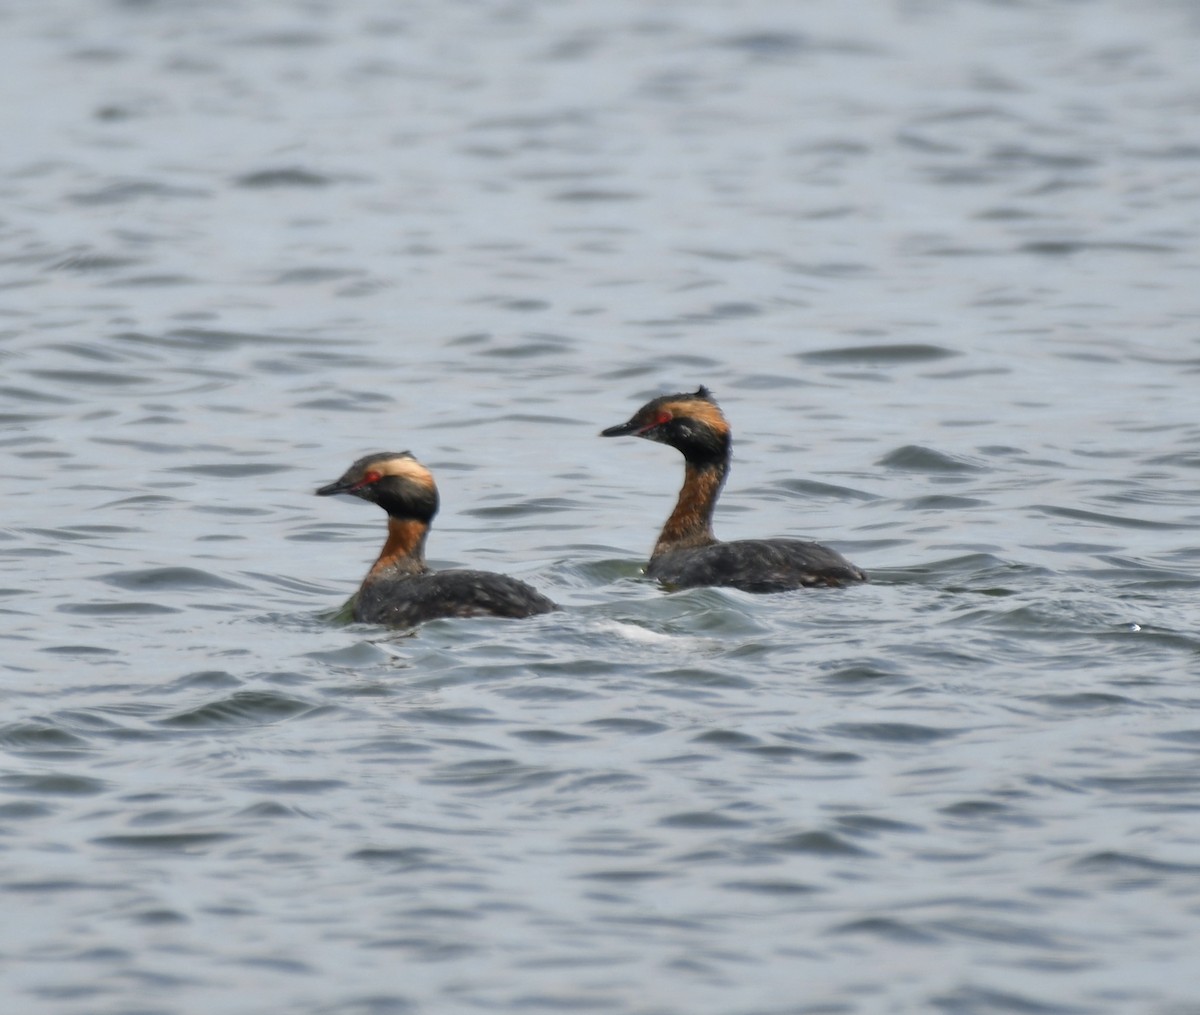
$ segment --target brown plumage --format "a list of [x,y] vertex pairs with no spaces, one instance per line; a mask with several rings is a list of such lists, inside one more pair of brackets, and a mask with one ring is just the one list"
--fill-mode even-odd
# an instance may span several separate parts
[[603,430],[601,436],[633,435],[676,447],[685,457],[685,477],[676,505],[659,535],[645,573],[670,587],[729,586],[752,592],[773,592],[811,586],[835,586],[865,582],[867,575],[836,552],[815,542],[780,539],[718,541],[712,530],[712,516],[730,466],[732,441],[728,422],[708,390],[702,386],[696,392],[661,396],[648,402],[625,423]]
[[425,545],[431,523],[439,507],[438,492],[431,473],[408,452],[370,454],[356,461],[339,479],[315,491],[320,495],[349,494],[383,507],[388,515],[388,535],[383,548],[353,599],[353,616],[356,621],[408,628],[431,619],[488,615],[518,618],[549,612],[558,606],[523,582],[505,575],[475,570],[431,571],[425,560]]

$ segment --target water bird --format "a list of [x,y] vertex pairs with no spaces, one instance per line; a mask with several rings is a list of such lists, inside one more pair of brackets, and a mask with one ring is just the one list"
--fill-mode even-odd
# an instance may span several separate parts
[[662,529],[644,573],[671,588],[727,586],[758,594],[817,586],[832,587],[867,582],[867,574],[833,550],[815,542],[786,539],[752,539],[723,542],[714,537],[712,522],[715,506],[730,467],[732,442],[729,424],[710,391],[701,385],[695,393],[678,393],[659,396],[638,409],[627,422],[602,430],[601,437],[631,435],[669,445],[684,454],[686,475],[675,507]]
[[558,610],[557,605],[525,583],[509,576],[481,570],[431,570],[425,559],[425,546],[431,523],[439,508],[439,494],[431,472],[408,451],[372,453],[356,460],[339,479],[315,491],[320,497],[346,493],[382,507],[387,513],[388,536],[382,550],[353,599],[352,615],[355,621],[408,628],[436,618],[487,616],[521,618]]

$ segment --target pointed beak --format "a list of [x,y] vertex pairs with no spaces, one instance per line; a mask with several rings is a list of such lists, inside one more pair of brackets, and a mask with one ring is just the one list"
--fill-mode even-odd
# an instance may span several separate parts
[[632,420],[625,423],[610,427],[600,432],[600,436],[607,437],[621,436],[635,433],[639,430],[637,424]]
[[319,496],[329,496],[344,493],[352,492],[354,488],[354,484],[348,481],[344,477],[316,490],[315,494]]

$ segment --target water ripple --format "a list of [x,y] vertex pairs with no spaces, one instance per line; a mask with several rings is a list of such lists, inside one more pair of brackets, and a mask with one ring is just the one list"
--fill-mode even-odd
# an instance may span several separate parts
[[164,726],[182,728],[215,728],[262,724],[285,720],[311,712],[317,707],[308,702],[273,692],[240,691],[228,696],[169,716],[157,721]]
[[[7,113],[0,388],[5,717],[0,726],[3,887],[15,916],[0,927],[14,1012],[284,1010],[323,1015],[590,1010],[665,1015],[1191,1011],[1195,1008],[1200,612],[1194,167],[1187,117],[1199,24],[1187,4],[1037,4],[497,5],[261,4],[232,18],[198,5],[131,1],[108,5],[8,4],[0,48],[23,92]],[[640,401],[705,382],[717,392],[734,430],[735,468],[713,523],[727,538],[803,534],[847,551],[874,579],[862,588],[754,596],[723,588],[665,592],[641,573],[683,470],[670,448],[594,436]],[[404,633],[349,622],[342,605],[385,534],[377,509],[324,517],[310,492],[366,448],[414,446],[435,468],[446,499],[435,526],[434,563],[523,574],[565,606],[548,621],[449,620]]]
[[804,362],[816,364],[856,364],[873,365],[933,362],[959,355],[955,350],[928,344],[896,344],[892,345],[867,345],[825,349],[797,354],[797,358]]
[[206,833],[195,832],[193,833],[172,833],[128,834],[101,836],[91,840],[98,845],[121,849],[152,851],[170,854],[195,855],[205,851],[207,847],[234,840],[238,837],[227,833],[210,832]]
[[159,567],[154,568],[112,572],[99,576],[100,580],[116,587],[131,591],[154,590],[171,590],[234,589],[245,587],[240,584],[200,569],[188,567]]

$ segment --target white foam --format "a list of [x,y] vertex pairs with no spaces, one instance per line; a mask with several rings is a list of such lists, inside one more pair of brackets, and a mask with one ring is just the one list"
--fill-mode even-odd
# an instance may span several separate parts
[[629,641],[644,644],[660,644],[674,642],[681,640],[676,636],[649,630],[637,625],[609,619],[597,621],[597,627],[602,630],[613,632]]

